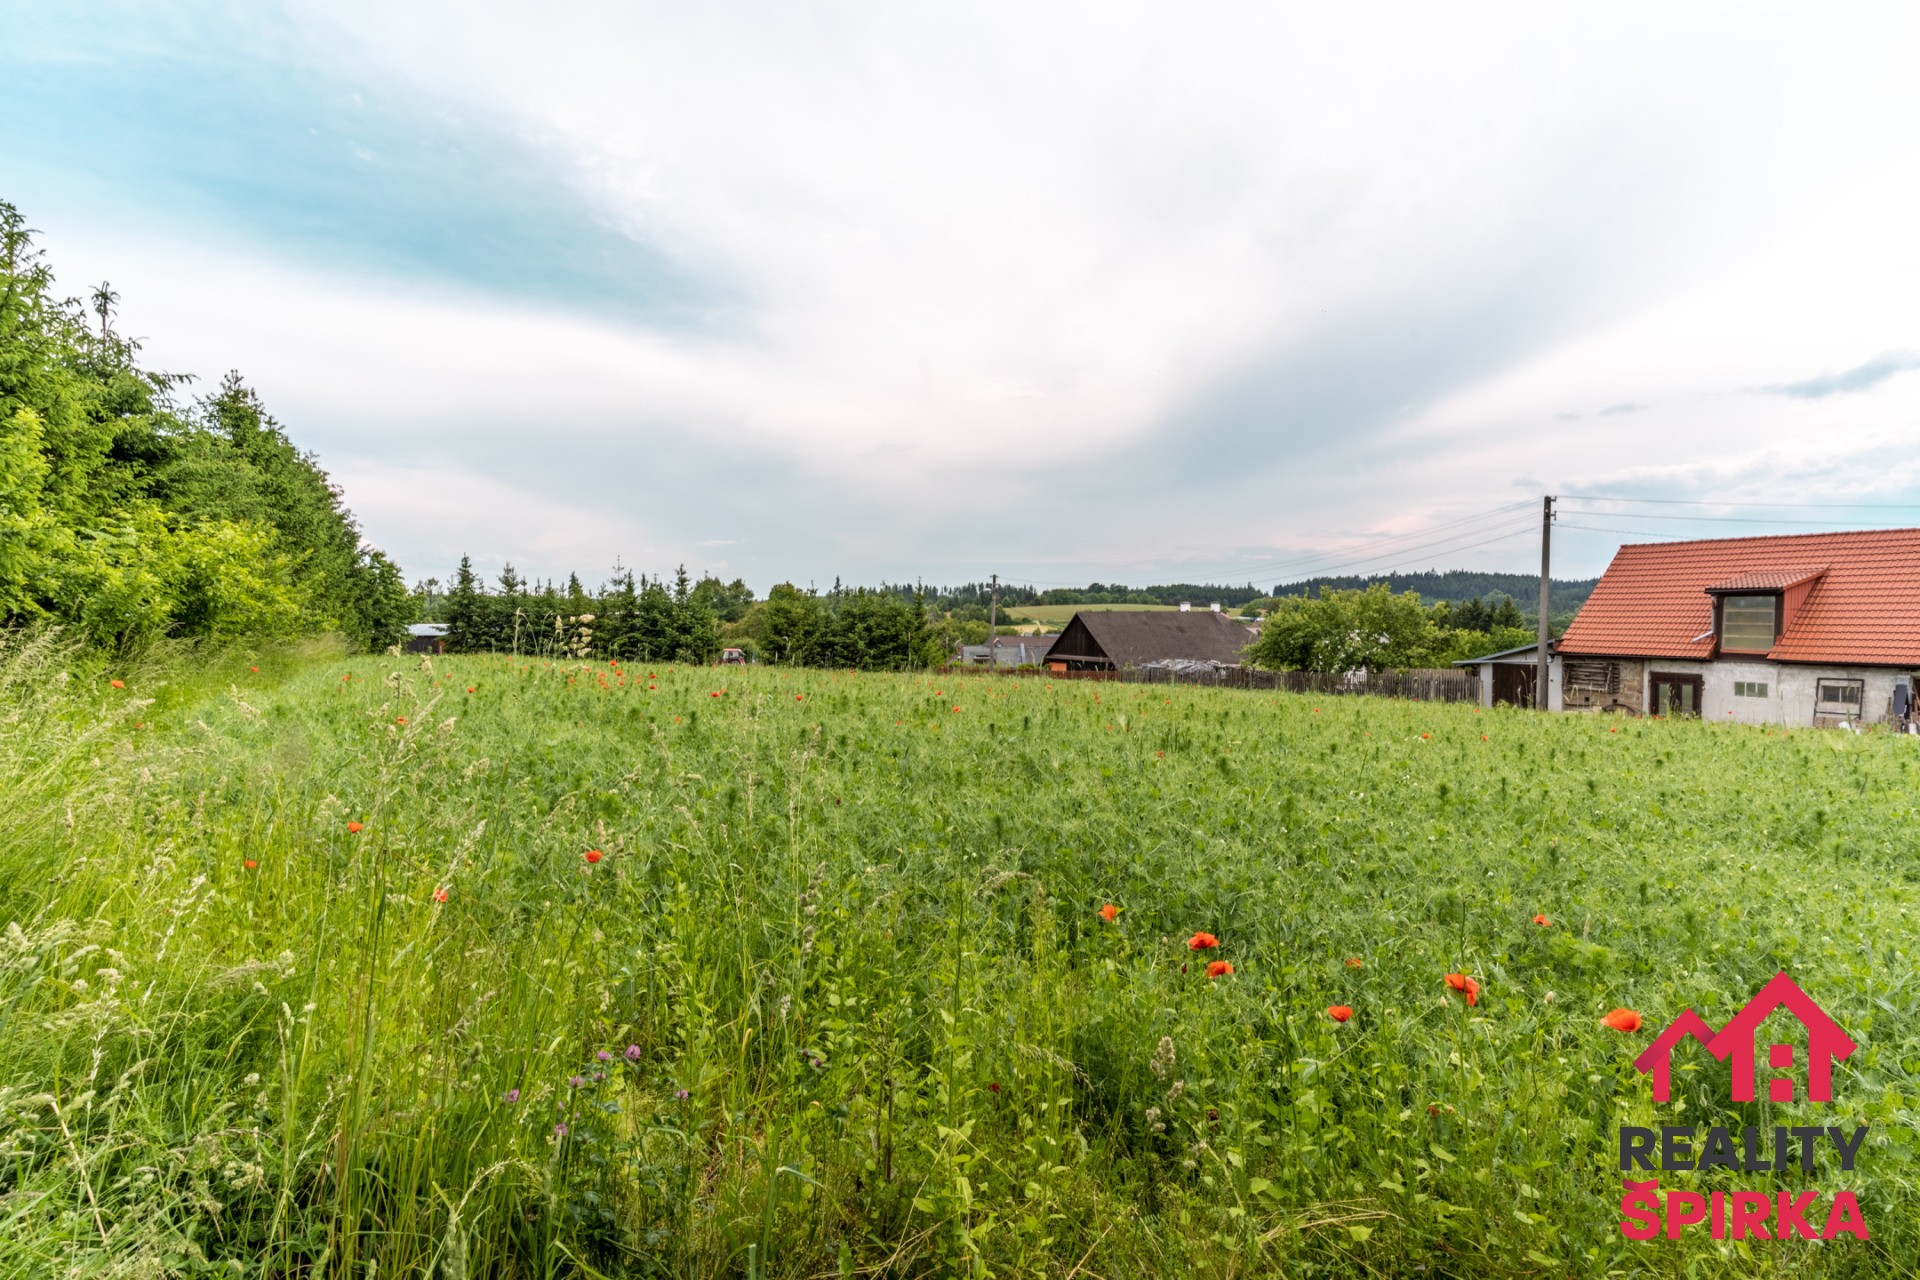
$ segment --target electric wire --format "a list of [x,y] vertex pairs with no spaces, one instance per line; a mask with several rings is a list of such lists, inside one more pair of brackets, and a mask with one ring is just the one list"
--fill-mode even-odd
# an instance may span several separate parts
[[1783,518],[1729,516],[1681,515],[1600,510],[1585,508],[1563,508],[1567,514],[1641,520],[1754,524],[1773,525],[1808,525],[1826,528],[1850,528],[1873,529],[1889,527],[1882,523],[1861,523]]
[[1920,503],[1850,503],[1729,501],[1696,499],[1648,498],[1603,494],[1564,494],[1564,498],[1575,501],[1597,501],[1654,504],[1754,508],[1788,508],[1920,510]]
[[[1296,572],[1303,567],[1309,568],[1324,561],[1340,559],[1378,548],[1388,555],[1400,554],[1394,545],[1413,539],[1426,538],[1435,533],[1504,516],[1531,505],[1525,501],[1487,510],[1402,533],[1372,540],[1336,550],[1292,556],[1256,564],[1248,568],[1233,571],[1229,576],[1251,573],[1261,576]],[[1483,530],[1463,530],[1458,536],[1469,536]]]

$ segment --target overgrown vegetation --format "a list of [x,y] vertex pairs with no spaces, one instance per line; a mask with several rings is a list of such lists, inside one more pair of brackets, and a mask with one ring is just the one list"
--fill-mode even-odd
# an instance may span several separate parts
[[53,276],[17,209],[0,201],[0,626],[54,620],[100,647],[127,652],[160,638],[271,638],[334,630],[365,647],[382,648],[399,637],[411,611],[399,571],[382,553],[361,546],[357,527],[314,458],[298,450],[236,373],[200,400],[181,400],[188,378],[140,368],[138,344],[112,328],[117,295],[103,283],[83,302],[55,296]]
[[[258,660],[62,684],[60,656],[15,648],[1,666],[0,777],[13,809],[0,841],[0,1273],[18,1276],[241,1274],[314,1277],[1430,1275],[1890,1276],[1920,1268],[1913,1102],[1920,1047],[1911,959],[1913,740],[1210,690],[995,678],[465,658]],[[1857,1170],[1665,1177],[1663,1185],[1857,1189],[1871,1241],[1623,1240],[1617,1128],[1661,1123],[1871,1125]],[[1685,1049],[1673,1103],[1655,1107],[1631,1059],[1684,1007],[1720,1024],[1784,967],[1856,1038],[1831,1106],[1727,1103],[1727,1066]],[[1636,1034],[1601,1025],[1617,1005],[1645,1015]],[[1443,980],[1453,972],[1480,984],[1471,1008]]]
[[1537,638],[1511,600],[1504,598],[1492,608],[1475,599],[1457,608],[1444,603],[1427,606],[1413,590],[1394,595],[1383,582],[1360,590],[1324,590],[1316,596],[1287,597],[1276,601],[1247,657],[1254,663],[1270,669],[1334,672],[1396,668],[1432,668],[1537,642]]

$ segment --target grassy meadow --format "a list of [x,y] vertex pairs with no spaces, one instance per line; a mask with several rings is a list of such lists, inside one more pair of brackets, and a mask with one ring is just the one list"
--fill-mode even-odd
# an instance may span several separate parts
[[[0,854],[0,1273],[7,1276],[614,1277],[1033,1276],[1883,1276],[1920,1270],[1913,1074],[1920,1066],[1913,951],[1920,740],[1040,679],[567,664],[500,658],[241,656],[66,678],[70,654],[17,642],[1,662],[0,778],[10,810]],[[1620,1124],[1796,1122],[1871,1125],[1856,1171],[1784,1175],[1779,1185],[1858,1190],[1871,1241],[1624,1240],[1613,1142]],[[1726,1103],[1726,1067],[1685,1051],[1671,1103],[1656,1108],[1631,1059],[1684,1006],[1718,1025],[1783,966],[1859,1041],[1828,1106]],[[1645,1015],[1637,1034],[1600,1024],[1619,1005]],[[1481,984],[1472,1008],[1443,979],[1452,972]],[[1773,1174],[1712,1184],[1767,1189]]]

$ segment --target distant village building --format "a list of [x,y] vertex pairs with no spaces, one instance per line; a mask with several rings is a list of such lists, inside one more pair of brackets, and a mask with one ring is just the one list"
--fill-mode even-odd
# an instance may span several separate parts
[[[1479,700],[1483,706],[1507,705],[1528,708],[1535,706],[1538,680],[1536,643],[1452,663],[1478,676],[1481,685]],[[1562,692],[1561,661],[1558,652],[1558,641],[1549,641],[1549,710],[1565,710]],[[1604,707],[1600,709],[1621,709],[1617,707]]]
[[1055,640],[1046,660],[1048,667],[1057,672],[1122,669],[1160,663],[1195,662],[1236,669],[1242,662],[1242,653],[1254,636],[1251,630],[1222,613],[1182,610],[1084,610],[1077,613]]
[[[1904,728],[1913,724],[1916,678],[1920,676],[1920,528],[1709,540],[1623,546],[1556,647],[1553,682],[1557,708],[1696,717],[1740,723],[1827,726],[1890,722]],[[1483,688],[1491,695],[1500,662],[1516,659],[1531,672],[1531,649],[1482,658]]]
[[962,662],[986,666],[991,658],[992,665],[1003,667],[1016,667],[1042,664],[1058,635],[1050,634],[1013,634],[994,636],[990,644],[962,646]]
[[445,654],[445,637],[447,630],[446,625],[434,623],[415,623],[407,625],[408,639],[405,645],[405,651],[414,653]]

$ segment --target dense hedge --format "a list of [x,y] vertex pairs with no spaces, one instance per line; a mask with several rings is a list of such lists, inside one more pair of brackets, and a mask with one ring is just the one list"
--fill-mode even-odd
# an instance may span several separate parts
[[382,647],[398,639],[411,610],[398,568],[380,552],[362,547],[356,523],[314,458],[296,448],[236,373],[201,399],[182,399],[190,378],[140,368],[138,342],[113,331],[114,292],[104,283],[84,302],[55,296],[53,275],[18,210],[0,201],[0,624],[57,621],[102,647],[128,650],[158,637],[280,637],[333,630],[364,646]]

